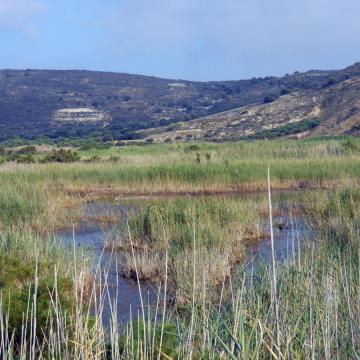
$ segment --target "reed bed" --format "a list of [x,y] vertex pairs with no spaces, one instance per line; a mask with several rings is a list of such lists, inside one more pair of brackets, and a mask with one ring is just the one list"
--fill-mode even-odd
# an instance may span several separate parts
[[[296,188],[334,188],[345,185],[357,185],[360,172],[360,145],[358,140],[286,141],[239,142],[222,144],[181,144],[136,146],[106,149],[106,154],[113,152],[119,159],[115,162],[109,162],[106,157],[92,163],[81,161],[71,164],[5,164],[0,166],[0,179],[2,184],[11,183],[16,179],[22,183],[40,185],[65,194],[78,195],[86,198],[157,194],[186,194],[240,192],[267,190],[267,175],[266,170],[269,165],[272,170],[272,185],[273,189]],[[85,151],[82,155],[84,160],[87,156]]]
[[[204,255],[197,242],[198,237],[195,232],[189,251],[192,262],[183,262],[184,270],[193,275],[191,286],[183,290],[187,305],[178,310],[163,305],[168,302],[163,288],[168,286],[168,277],[164,276],[159,289],[158,303],[152,311],[146,305],[146,295],[142,294],[143,306],[139,313],[131,313],[132,320],[123,327],[118,323],[115,303],[112,309],[110,327],[104,327],[102,320],[104,303],[117,301],[108,297],[106,282],[107,273],[98,268],[97,281],[92,284],[90,294],[86,301],[84,276],[81,272],[81,267],[74,266],[67,278],[71,283],[72,296],[75,300],[72,310],[66,308],[59,279],[60,272],[54,268],[54,280],[45,291],[41,284],[41,262],[34,262],[28,273],[34,276],[34,286],[27,297],[27,304],[16,333],[11,326],[11,314],[6,305],[7,297],[2,290],[0,318],[1,329],[0,346],[1,357],[5,359],[71,358],[98,359],[240,359],[293,359],[298,358],[353,359],[359,356],[360,346],[358,333],[360,324],[359,305],[360,278],[358,270],[360,265],[359,226],[356,215],[359,210],[358,191],[350,190],[330,194],[322,199],[321,211],[317,211],[313,227],[321,220],[322,228],[316,235],[315,242],[311,241],[298,253],[284,262],[276,264],[277,297],[273,296],[273,274],[270,264],[265,264],[253,270],[239,268],[237,275],[226,281],[224,276],[219,289],[220,298],[214,303],[208,292],[212,285],[208,280],[209,270],[203,272],[199,267]],[[48,311],[38,312],[43,291],[49,295]],[[207,265],[216,269],[221,260]],[[314,202],[308,208],[312,211],[319,204]],[[167,261],[165,257],[162,261],[165,274]],[[275,300],[278,307],[278,317],[275,312]],[[220,278],[224,273],[217,271]],[[99,287],[99,281],[105,285]]]
[[[0,171],[0,359],[7,359],[311,359],[360,359],[360,241],[360,194],[358,183],[360,157],[355,147],[347,146],[342,139],[326,141],[216,144],[201,144],[198,150],[187,149],[187,145],[170,144],[168,148],[156,146],[147,149],[152,152],[153,162],[146,164],[145,149],[126,149],[123,155],[127,162],[110,163],[36,164],[18,167],[5,164]],[[52,234],[58,223],[66,223],[71,217],[71,211],[78,202],[91,199],[88,194],[90,190],[114,194],[177,192],[193,192],[267,188],[267,165],[271,166],[272,188],[291,187],[328,186],[338,190],[327,193],[289,195],[288,203],[302,199],[300,209],[308,217],[313,236],[295,253],[283,262],[256,264],[253,268],[240,264],[233,266],[243,255],[242,240],[258,236],[259,215],[270,216],[272,205],[267,209],[266,196],[256,201],[246,201],[193,199],[152,201],[141,211],[128,219],[127,236],[120,245],[128,247],[128,269],[137,283],[141,302],[140,311],[129,309],[129,323],[119,323],[116,302],[121,300],[121,287],[117,289],[119,296],[112,298],[108,280],[110,270],[99,266],[90,274],[88,260],[76,250],[64,248]],[[141,278],[158,277],[158,298],[154,307],[148,306]],[[110,324],[104,324],[103,318],[110,308]],[[138,160],[136,164],[130,163],[133,156]]]
[[222,163],[216,164],[167,164],[152,166],[134,166],[126,164],[117,164],[113,165],[105,163],[87,164],[40,164],[21,170],[4,170],[0,172],[0,178],[3,184],[9,184],[16,178],[20,182],[28,184],[38,184],[51,190],[74,196],[87,197],[93,195],[98,198],[105,197],[114,197],[124,195],[147,195],[186,194],[240,192],[266,190],[266,169],[269,164],[272,170],[272,185],[274,189],[299,188],[335,188],[345,185],[357,185],[360,174],[360,157],[351,157],[347,158],[313,159],[300,159],[268,161],[262,160],[241,160],[226,164]]
[[137,274],[141,280],[148,279],[154,279],[163,280],[164,274],[162,270],[166,252],[169,256],[169,283],[175,292],[173,300],[178,306],[184,302],[186,297],[183,293],[184,289],[189,289],[192,284],[192,275],[187,269],[193,266],[192,246],[195,233],[198,251],[202,253],[201,260],[197,264],[197,277],[201,277],[206,274],[208,284],[212,284],[214,289],[230,276],[231,269],[244,258],[245,242],[263,237],[260,227],[260,215],[264,209],[264,196],[256,201],[251,199],[240,201],[230,198],[223,197],[211,198],[193,198],[189,197],[157,200],[151,200],[129,215],[128,221],[131,237],[125,229],[113,230],[113,234],[105,245],[107,249],[120,251],[124,260],[123,269],[125,276],[136,279],[135,264],[132,257],[136,257]]

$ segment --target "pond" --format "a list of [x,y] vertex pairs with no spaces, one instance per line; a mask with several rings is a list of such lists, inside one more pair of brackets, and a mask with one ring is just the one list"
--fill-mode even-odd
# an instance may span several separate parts
[[[140,296],[139,287],[136,281],[124,277],[122,269],[125,260],[121,252],[113,252],[105,247],[106,241],[114,234],[114,230],[119,231],[119,224],[124,223],[128,213],[136,211],[146,204],[147,198],[138,200],[119,200],[115,202],[98,202],[87,204],[82,210],[82,216],[74,225],[74,229],[70,231],[64,231],[59,234],[61,240],[66,246],[78,248],[78,256],[83,255],[91,259],[91,272],[98,281],[103,290],[101,291],[102,301],[101,315],[105,326],[110,326],[112,314],[116,313],[118,322],[123,325],[131,319],[136,319],[141,312],[143,308],[147,311],[159,303],[158,299],[160,295],[158,283],[150,281],[140,281],[142,299]],[[302,246],[302,241],[305,237],[309,237],[310,231],[305,220],[302,216],[290,216],[286,203],[289,192],[276,194],[276,207],[281,209],[281,215],[275,213],[273,220],[275,256],[277,261],[283,261],[290,258],[296,259]],[[260,220],[260,225],[265,236],[258,240],[245,243],[245,258],[242,264],[247,269],[252,271],[257,268],[260,263],[269,263],[271,259],[271,247],[269,219],[263,215]],[[238,196],[238,201],[242,201],[243,196]],[[106,219],[105,223],[99,219]]]

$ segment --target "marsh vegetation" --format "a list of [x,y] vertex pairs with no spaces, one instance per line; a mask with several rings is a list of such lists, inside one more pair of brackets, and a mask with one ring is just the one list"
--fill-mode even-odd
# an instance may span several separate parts
[[[0,166],[0,290],[0,357],[6,359],[64,358],[129,359],[290,359],[301,358],[350,359],[359,357],[360,242],[360,190],[358,183],[360,172],[360,142],[352,139],[320,139],[307,141],[241,142],[226,144],[174,144],[78,150],[79,158],[75,163],[48,163],[22,164],[7,162]],[[273,264],[265,259],[249,267],[249,248],[269,237],[269,209],[274,217],[275,236],[301,219],[310,231],[302,234],[301,245]],[[111,256],[119,270],[113,277],[114,268],[105,268],[91,259],[91,252],[77,245],[76,226],[94,220],[104,228],[111,229],[111,236],[104,237],[98,257]],[[122,302],[121,281],[123,276],[132,280],[140,303],[129,310],[126,323],[117,305]],[[126,211],[88,213],[82,209],[98,201],[126,206]],[[269,208],[267,190],[267,168],[270,167],[273,206]],[[75,234],[66,245],[59,235],[62,230]],[[148,279],[155,289],[155,296],[149,297],[146,290]],[[281,196],[276,190],[291,189]],[[111,156],[117,156],[117,161],[109,161]],[[295,246],[290,236],[288,246]],[[253,196],[245,196],[245,192],[254,192]],[[85,162],[95,156],[96,160]]]

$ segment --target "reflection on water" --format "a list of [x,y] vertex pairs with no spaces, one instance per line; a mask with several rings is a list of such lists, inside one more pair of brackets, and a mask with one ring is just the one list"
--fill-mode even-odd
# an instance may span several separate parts
[[[305,221],[300,217],[293,217],[283,216],[273,218],[274,241],[275,259],[278,261],[283,261],[287,259],[296,257],[302,247],[302,240],[310,235],[310,231]],[[256,267],[256,263],[263,262],[267,263],[271,262],[271,240],[269,235],[259,241],[248,244],[246,254],[248,262],[252,262]],[[270,234],[270,227],[268,219],[262,219],[262,228],[265,234]]]
[[[87,230],[81,229],[72,233],[62,233],[61,237],[66,245],[76,247],[80,250],[79,254],[83,253],[92,259],[92,273],[96,275],[97,280],[104,285],[104,302],[102,312],[104,323],[107,327],[110,323],[112,306],[116,307],[118,319],[122,324],[129,320],[130,309],[135,319],[141,311],[141,301],[137,283],[133,280],[124,278],[121,273],[122,261],[121,254],[104,250],[104,229],[96,229],[92,226],[93,230]],[[142,282],[141,287],[142,295],[145,305],[149,303],[152,304],[156,303],[158,286],[151,282]]]
[[[124,325],[130,318],[136,319],[141,311],[141,302],[138,285],[134,280],[124,278],[122,274],[123,258],[121,252],[112,252],[104,249],[104,242],[107,236],[113,233],[112,227],[108,225],[104,227],[98,220],[85,222],[79,221],[76,228],[73,232],[64,232],[59,235],[65,245],[76,248],[86,256],[91,258],[92,272],[98,281],[105,285],[102,314],[104,325],[109,326],[111,318],[112,309],[116,308],[117,320]],[[301,240],[310,234],[305,222],[301,217],[289,217],[284,198],[281,194],[277,198],[277,206],[282,208],[283,215],[273,218],[275,242],[275,257],[279,262],[289,258],[295,258],[301,248]],[[85,217],[96,219],[101,216],[107,216],[118,224],[124,223],[126,214],[132,211],[136,211],[142,203],[130,202],[105,203],[99,202],[86,205],[84,212]],[[246,260],[247,268],[253,269],[257,267],[259,263],[271,261],[271,243],[269,235],[260,240],[252,242],[246,245]],[[141,291],[144,304],[153,305],[157,303],[158,293],[158,285],[150,281],[141,282]],[[261,228],[265,234],[270,234],[270,229],[268,218],[261,218]],[[118,226],[115,231],[120,231]]]

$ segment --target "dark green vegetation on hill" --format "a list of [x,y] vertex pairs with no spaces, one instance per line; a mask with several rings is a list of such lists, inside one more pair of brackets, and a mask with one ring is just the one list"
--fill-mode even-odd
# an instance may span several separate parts
[[304,132],[315,128],[319,125],[320,121],[316,119],[310,120],[304,120],[294,123],[290,123],[271,129],[262,130],[244,138],[253,139],[273,139],[287,136],[295,134]]
[[[136,75],[82,71],[22,70],[0,70],[0,141],[20,136],[29,139],[43,137],[58,138],[85,137],[92,136],[104,141],[139,138],[147,135],[133,130],[159,127],[180,122],[186,123],[191,120],[254,104],[270,106],[279,98],[300,92],[307,108],[312,105],[312,97],[327,92],[331,94],[342,82],[360,77],[360,65],[355,65],[340,71],[311,71],[304,73],[296,73],[279,78],[275,77],[255,78],[248,80],[216,82],[195,82],[179,80],[172,80]],[[338,98],[337,106],[342,107],[341,95],[334,92],[335,100],[327,97],[323,107],[325,114],[328,109],[330,118]],[[288,122],[298,117],[298,112],[291,109],[283,121]],[[359,112],[355,104],[351,108],[346,107],[347,116],[353,117]],[[207,137],[211,139],[222,139],[219,135],[210,133]],[[277,123],[275,114],[268,119],[269,124]],[[352,93],[356,98],[356,91],[352,88],[346,96],[350,99]],[[236,126],[231,131],[240,133]]]
[[[360,78],[355,70],[358,66],[347,69],[347,79],[339,82],[331,81],[331,85],[327,85],[317,89],[311,88],[294,90],[276,98],[266,98],[264,102],[251,104],[186,122],[173,124],[139,132],[155,141],[161,142],[166,141],[182,141],[199,139],[215,141],[237,140],[243,138],[257,138],[260,133],[268,133],[270,138],[276,133],[276,137],[309,137],[321,135],[353,135],[358,136],[360,132],[360,109],[359,105],[360,93]],[[306,122],[317,126],[303,126]]]

